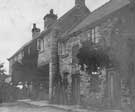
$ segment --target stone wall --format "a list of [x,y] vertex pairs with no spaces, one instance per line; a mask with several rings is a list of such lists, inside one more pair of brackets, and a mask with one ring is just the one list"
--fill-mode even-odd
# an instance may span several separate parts
[[50,53],[51,49],[51,39],[50,34],[49,34],[45,36],[42,41],[44,42],[43,50],[41,51],[39,51],[38,60],[38,67],[42,66],[49,63],[50,62],[51,52]]
[[[127,80],[129,84],[129,81],[134,73],[134,68],[135,60],[134,62],[135,54],[135,38],[134,40],[135,35],[134,31],[135,27],[135,14],[128,8],[124,8],[107,18],[101,22],[97,22],[99,23],[95,25],[95,27],[99,26],[97,31],[98,35],[98,41],[95,46],[98,46],[106,50],[110,59],[111,60],[112,60],[115,72],[113,82],[115,84],[111,84],[113,85],[114,95],[113,103],[116,105],[114,102],[118,102],[121,100],[118,98],[122,97],[122,93],[120,88],[122,80]],[[77,63],[73,63],[73,59],[74,59],[72,50],[73,46],[77,45],[80,47],[82,46],[82,42],[86,41],[91,40],[89,35],[90,31],[93,28],[90,28],[78,35],[70,38],[69,40],[63,43],[58,43],[60,44],[59,48],[60,62],[60,70],[62,75],[63,71],[68,71],[71,75],[75,72],[79,70],[79,65],[78,67]],[[92,94],[89,94],[89,78],[88,74],[80,72],[82,74],[80,78],[81,80],[80,86],[80,90],[81,96],[85,97],[85,101],[89,101],[88,100],[88,97]],[[101,85],[100,85],[102,89],[101,88],[100,94],[96,95],[94,101],[98,95],[99,97],[100,95],[99,101],[101,104],[100,100],[102,100],[101,97],[106,94],[105,92],[107,87],[105,86],[108,86],[104,79]],[[63,48],[62,44],[64,44],[64,49],[67,52],[63,55],[61,48]],[[89,103],[94,102],[91,100],[89,100],[90,101]],[[131,86],[133,84],[130,84],[130,88]],[[95,94],[93,94],[93,99]]]

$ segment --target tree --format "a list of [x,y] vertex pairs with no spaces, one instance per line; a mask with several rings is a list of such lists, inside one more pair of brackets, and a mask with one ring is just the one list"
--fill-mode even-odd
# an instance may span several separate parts
[[4,68],[4,64],[2,63],[0,63],[0,103],[14,100],[16,96],[16,93],[14,92],[16,92],[14,87],[8,83],[5,82],[5,79],[9,77],[5,72],[6,72]]
[[0,101],[1,103],[3,98],[4,92],[4,91],[3,87],[5,83],[5,80],[7,76],[6,77],[5,71],[3,67],[4,67],[3,63],[0,63]]
[[4,83],[5,79],[9,76],[6,75],[5,70],[3,67],[4,67],[4,64],[2,63],[0,63],[0,84]]

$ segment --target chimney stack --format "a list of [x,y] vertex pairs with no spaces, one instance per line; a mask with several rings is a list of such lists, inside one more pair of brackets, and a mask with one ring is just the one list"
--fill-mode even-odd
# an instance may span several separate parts
[[75,0],[75,6],[85,6],[85,0]]
[[44,30],[48,29],[51,25],[55,23],[57,19],[57,15],[55,14],[54,13],[53,9],[51,9],[49,14],[45,15],[43,19],[44,19]]
[[35,22],[33,25],[32,32],[32,39],[34,39],[38,37],[40,33],[40,29],[36,27],[36,26]]

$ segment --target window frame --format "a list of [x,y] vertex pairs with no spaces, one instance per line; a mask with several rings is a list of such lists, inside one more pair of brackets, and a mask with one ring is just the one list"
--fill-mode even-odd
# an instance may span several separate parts
[[28,51],[28,55],[32,54],[31,53],[31,46],[29,46],[28,49],[27,53]]
[[42,52],[44,51],[44,39],[45,38],[41,39],[41,43],[40,46],[41,44],[40,49],[41,47],[40,52]]
[[37,39],[37,50],[40,51],[41,49],[41,39]]
[[101,28],[98,26],[96,26],[87,31],[87,35],[92,44],[95,44],[99,43],[99,36],[98,32],[99,34],[98,28]]
[[45,47],[44,43],[45,45],[44,41],[44,37],[43,39],[37,39],[37,49],[39,52],[43,52],[45,50],[44,46]]

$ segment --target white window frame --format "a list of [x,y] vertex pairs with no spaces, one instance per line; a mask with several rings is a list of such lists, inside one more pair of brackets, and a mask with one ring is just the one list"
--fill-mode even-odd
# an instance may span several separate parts
[[38,39],[37,42],[37,49],[39,52],[43,52],[45,50],[44,45],[45,47],[44,43],[45,45],[44,40],[45,39]]
[[41,42],[40,46],[41,44],[40,49],[41,47],[40,52],[44,51],[44,39],[41,39],[40,43]]
[[37,50],[40,51],[41,49],[41,39],[37,39]]

